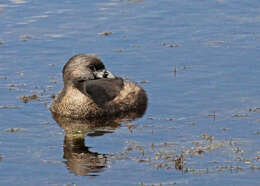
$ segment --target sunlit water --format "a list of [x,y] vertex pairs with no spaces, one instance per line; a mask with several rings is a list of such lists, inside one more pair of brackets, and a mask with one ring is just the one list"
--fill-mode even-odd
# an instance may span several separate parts
[[[212,1],[174,0],[151,1],[146,0],[82,1],[54,1],[11,0],[0,2],[0,139],[0,185],[63,185],[67,184],[86,185],[149,185],[153,184],[172,185],[260,185],[259,173],[260,165],[260,88],[259,84],[260,72],[260,3],[256,0],[247,1],[219,0]],[[139,82],[148,93],[149,103],[146,113],[141,119],[80,134],[79,138],[72,138],[53,120],[48,108],[52,95],[57,93],[62,87],[61,69],[66,61],[76,53],[88,53],[97,54],[104,62],[109,70],[118,75]],[[25,104],[20,97],[37,95],[36,99]],[[80,147],[74,149],[73,144]]]

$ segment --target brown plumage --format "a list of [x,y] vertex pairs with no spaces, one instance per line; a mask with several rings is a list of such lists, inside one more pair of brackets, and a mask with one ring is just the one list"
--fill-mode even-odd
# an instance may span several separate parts
[[78,54],[70,59],[65,65],[63,69],[63,74],[64,88],[59,92],[57,97],[53,101],[50,107],[50,109],[53,113],[70,118],[79,119],[95,119],[116,117],[127,114],[129,112],[133,112],[144,113],[147,105],[147,97],[145,92],[141,87],[130,81],[127,81],[113,75],[112,73],[105,69],[103,62],[96,56],[85,54]]

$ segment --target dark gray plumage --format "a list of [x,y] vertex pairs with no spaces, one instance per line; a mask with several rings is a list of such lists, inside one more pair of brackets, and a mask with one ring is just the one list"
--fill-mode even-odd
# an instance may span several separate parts
[[102,106],[106,104],[108,102],[112,100],[116,97],[119,96],[121,89],[122,91],[123,86],[123,82],[122,78],[117,78],[113,79],[103,78],[104,79],[99,79],[88,81],[86,81],[79,83],[77,88],[83,93],[87,96],[90,96],[94,101],[94,102],[100,106]]

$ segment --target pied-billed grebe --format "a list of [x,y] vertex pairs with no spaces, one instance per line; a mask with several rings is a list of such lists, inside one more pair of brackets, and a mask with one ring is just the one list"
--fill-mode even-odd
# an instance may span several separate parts
[[117,77],[107,70],[101,60],[97,57],[93,55],[83,54],[78,54],[69,59],[63,69],[63,76],[64,86],[52,103],[49,109],[54,113],[63,116],[76,119],[97,119],[105,117],[116,117],[128,112],[144,112],[147,105],[147,97],[145,92],[141,87],[130,81],[126,81],[119,77]]

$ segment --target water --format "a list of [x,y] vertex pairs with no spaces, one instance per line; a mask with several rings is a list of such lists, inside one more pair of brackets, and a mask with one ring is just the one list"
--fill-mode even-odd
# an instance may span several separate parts
[[[166,185],[259,185],[260,153],[259,149],[260,117],[260,88],[259,84],[260,64],[258,60],[260,56],[260,4],[255,0],[248,2],[239,2],[231,0],[199,1],[186,0],[182,1],[171,0],[153,1],[123,0],[103,1],[55,1],[49,2],[25,0],[0,1],[0,119],[0,185],[25,185],[143,185],[161,184]],[[145,115],[140,119],[93,130],[89,129],[73,138],[53,120],[48,108],[52,95],[58,92],[62,87],[61,69],[67,60],[76,53],[93,53],[98,55],[104,62],[109,70],[118,75],[141,83],[149,96],[149,104]],[[35,100],[31,100],[26,104],[20,100],[20,96],[30,96],[35,94],[39,97]],[[106,37],[103,32],[113,32]],[[74,149],[73,144],[80,147]]]

